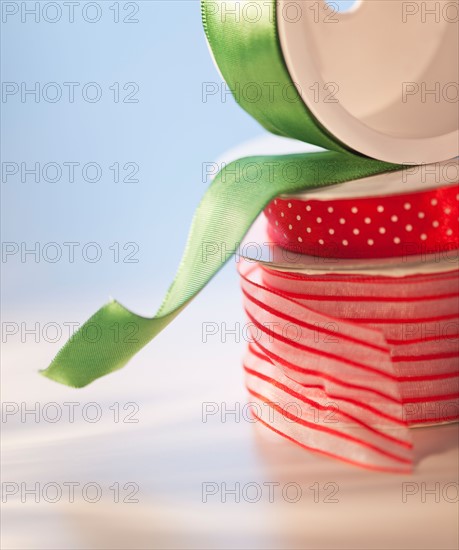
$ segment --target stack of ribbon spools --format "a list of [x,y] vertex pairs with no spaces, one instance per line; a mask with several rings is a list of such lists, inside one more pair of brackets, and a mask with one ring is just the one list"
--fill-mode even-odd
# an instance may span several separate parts
[[251,337],[244,364],[253,413],[259,422],[302,446],[364,466],[387,470],[410,470],[412,462],[409,427],[455,421],[459,418],[459,325],[458,218],[459,212],[458,165],[455,160],[438,165],[441,174],[455,174],[453,181],[443,181],[439,187],[420,183],[421,169],[393,173],[301,195],[277,197],[266,209],[267,226],[265,247],[270,242],[271,257],[267,262],[245,261],[240,264],[244,305],[248,317]]
[[[426,1],[362,0],[345,13],[338,12],[336,3],[323,0],[272,0],[226,1],[202,0],[203,22],[210,50],[225,82],[204,84],[205,94],[221,94],[223,105],[230,90],[238,104],[272,133],[318,146],[328,151],[246,157],[221,168],[196,211],[181,265],[158,313],[152,319],[135,314],[113,300],[101,308],[73,336],[42,374],[59,382],[79,387],[120,368],[174,319],[222,267],[264,210],[254,228],[262,225],[259,243],[268,243],[270,258],[247,258],[240,266],[245,307],[253,335],[244,364],[254,415],[269,428],[304,447],[371,468],[394,471],[410,471],[413,460],[410,426],[437,424],[458,420],[458,231],[459,65],[457,11],[451,3],[433,2],[434,16],[426,11]],[[113,339],[113,326],[135,329],[135,339]],[[98,341],[83,337],[96,325]]]
[[[292,5],[282,1],[277,7],[275,25],[281,53],[301,106],[306,106],[319,129],[325,127],[334,138],[370,156],[400,164],[423,163],[396,171],[312,191],[279,196],[266,206],[255,242],[270,247],[271,257],[262,263],[249,254],[240,266],[244,306],[251,334],[244,366],[253,415],[260,423],[301,446],[366,467],[392,471],[410,471],[413,460],[410,428],[459,420],[459,306],[458,252],[459,244],[459,176],[457,160],[444,160],[457,154],[458,143],[447,142],[443,132],[457,128],[457,103],[441,97],[429,105],[422,91],[413,99],[413,92],[423,86],[415,72],[424,68],[423,79],[443,77],[443,90],[454,73],[444,55],[454,33],[445,23],[438,25],[435,48],[422,43],[422,37],[433,39],[433,31],[402,17],[403,3],[364,2],[351,15],[316,11],[318,4],[303,2],[294,17]],[[284,112],[275,103],[275,86],[271,105],[237,97],[246,85],[246,93],[256,94],[256,86],[248,84],[250,70],[256,83],[256,62],[245,61],[245,69],[229,68],[214,44],[216,30],[231,33],[220,8],[218,25],[213,11],[207,13],[208,36],[218,65],[240,104],[271,130],[293,136],[310,131],[288,117],[294,111],[281,100]],[[406,64],[404,76],[392,74],[393,55],[403,56]],[[384,22],[391,22],[391,46],[382,37],[369,39],[370,34],[386,32]],[[410,58],[415,44],[436,61],[419,56]],[[259,84],[270,80],[286,91],[285,81],[272,78],[270,73]],[[246,19],[256,16],[246,3]],[[290,177],[299,177],[292,160]],[[336,24],[326,25],[327,14]]]

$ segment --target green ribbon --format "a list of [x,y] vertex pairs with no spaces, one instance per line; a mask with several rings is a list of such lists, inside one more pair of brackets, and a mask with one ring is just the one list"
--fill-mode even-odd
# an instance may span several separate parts
[[[225,1],[201,0],[202,19],[208,41],[221,73],[239,105],[272,133],[317,145],[326,149],[345,152],[349,149],[328,132],[311,113],[302,100],[285,64],[277,31],[276,17],[278,4],[276,0],[234,1]],[[244,10],[250,6],[257,11],[252,13]]]
[[[102,376],[121,368],[140,350],[170,323],[207,284],[229,259],[228,251],[235,251],[255,219],[267,204],[279,195],[346,182],[394,170],[400,170],[401,166],[377,161],[348,152],[319,126],[302,102],[272,101],[272,97],[265,95],[255,103],[241,96],[235,99],[271,132],[313,143],[335,151],[293,155],[249,157],[233,162],[219,172],[205,194],[194,216],[187,243],[177,274],[157,314],[152,318],[142,317],[128,310],[116,301],[111,301],[95,313],[69,340],[46,370],[41,371],[44,376],[69,386],[82,387]],[[284,63],[276,31],[276,23],[272,16],[276,5],[274,0],[268,14],[266,0],[258,2],[265,16],[255,24],[229,18],[223,19],[218,11],[221,3],[205,0],[202,4],[203,18],[207,36],[222,73],[230,86],[255,81],[277,83],[281,86],[292,84]],[[222,253],[206,254],[210,246]],[[292,179],[292,166],[296,175]],[[132,335],[124,338],[119,334]]]

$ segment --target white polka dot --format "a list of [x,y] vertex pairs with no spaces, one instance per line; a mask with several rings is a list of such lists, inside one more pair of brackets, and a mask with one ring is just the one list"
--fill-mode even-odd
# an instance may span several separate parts
[[307,233],[311,233],[312,231],[313,230],[309,227],[306,228]]
[[359,235],[360,232],[359,229],[355,228],[357,229],[353,229],[353,233],[356,235]]
[[399,237],[396,237],[393,239],[395,244],[400,244],[401,241]]
[[407,232],[411,232],[413,230],[413,226],[409,224],[405,226],[405,228]]
[[339,223],[343,225],[347,222],[346,221],[344,218],[340,218]]
[[436,220],[432,222],[432,226],[436,228],[440,226],[438,225],[440,225],[438,221],[436,221]]
[[309,205],[306,206],[306,211],[309,211],[307,212],[311,211],[311,206]]
[[292,205],[290,201],[288,204],[288,208],[292,208]]
[[451,214],[451,209],[449,208],[445,208],[444,211],[445,214],[447,215]]
[[324,243],[325,242],[321,239],[319,239],[318,243],[319,241],[319,244],[323,245]]
[[358,213],[358,208],[356,207],[352,207],[351,210],[351,212],[355,214]]
[[398,217],[396,215],[392,215],[394,216],[391,216],[391,220],[392,222],[396,222],[398,221]]
[[301,220],[301,216],[299,215],[297,215],[296,218],[299,222]]
[[384,207],[380,205],[377,207],[377,211],[380,213],[384,212]]
[[292,230],[293,227],[290,223],[288,227],[290,231],[291,230]]
[[423,241],[427,240],[427,236],[424,232],[423,235],[422,233],[420,237]]
[[286,234],[284,233],[283,235],[286,240],[288,238]]
[[322,221],[322,218],[319,217],[318,216],[316,220],[319,225]]
[[285,216],[283,211],[282,213],[281,211],[281,217],[284,217]]
[[274,200],[274,204],[277,205],[277,200]]
[[330,235],[334,235],[335,231],[334,229],[329,229],[329,233]]
[[459,194],[456,195],[456,200],[458,200],[459,202]]
[[438,200],[435,198],[434,197],[431,201],[431,205],[434,206],[436,206],[438,204]]
[[418,217],[421,219],[423,219],[425,217],[425,213],[421,211],[418,213]]
[[369,246],[373,246],[374,244],[374,240],[370,239],[367,241],[367,242]]
[[370,224],[371,222],[371,218],[367,217],[364,219],[364,221],[366,224]]
[[453,234],[453,230],[452,229],[448,229],[446,232],[447,235],[450,236]]
[[298,237],[298,240],[300,243],[303,242],[302,238],[300,237]]
[[333,213],[334,212],[334,208],[330,206],[331,207],[327,207],[329,208],[327,209],[329,213]]
[[276,226],[280,225],[279,224],[278,220],[276,220],[275,223]]
[[404,205],[404,209],[406,210],[410,210],[411,208],[411,204],[409,203],[405,203]]
[[342,242],[343,246],[348,246],[348,241],[347,240],[343,240]]
[[384,227],[380,227],[379,229],[379,233],[381,234],[385,234],[386,233],[386,229]]

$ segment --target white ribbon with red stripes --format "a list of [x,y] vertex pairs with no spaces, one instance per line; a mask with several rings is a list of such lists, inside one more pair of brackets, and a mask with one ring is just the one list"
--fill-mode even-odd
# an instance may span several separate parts
[[244,304],[249,320],[251,340],[244,364],[254,417],[273,430],[304,447],[365,467],[387,471],[410,471],[412,467],[412,444],[408,427],[457,420],[459,416],[458,344],[459,340],[459,270],[451,263],[442,271],[400,277],[334,273],[314,275],[282,272],[245,261],[240,266]]

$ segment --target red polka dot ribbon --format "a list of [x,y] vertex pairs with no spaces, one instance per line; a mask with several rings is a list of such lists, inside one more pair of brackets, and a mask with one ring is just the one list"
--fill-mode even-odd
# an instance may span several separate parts
[[339,274],[309,276],[278,271],[243,261],[239,269],[250,338],[244,366],[253,415],[261,424],[305,448],[361,466],[378,470],[403,472],[412,470],[414,458],[409,426],[459,420],[459,316],[459,270],[398,277]]
[[418,254],[429,254],[459,248],[459,189],[457,185],[450,185],[431,190],[402,194],[374,197],[320,200],[308,198],[278,198],[269,204],[265,211],[268,221],[268,230],[269,238],[281,247],[300,253],[316,256],[340,258],[374,258],[397,257]]

